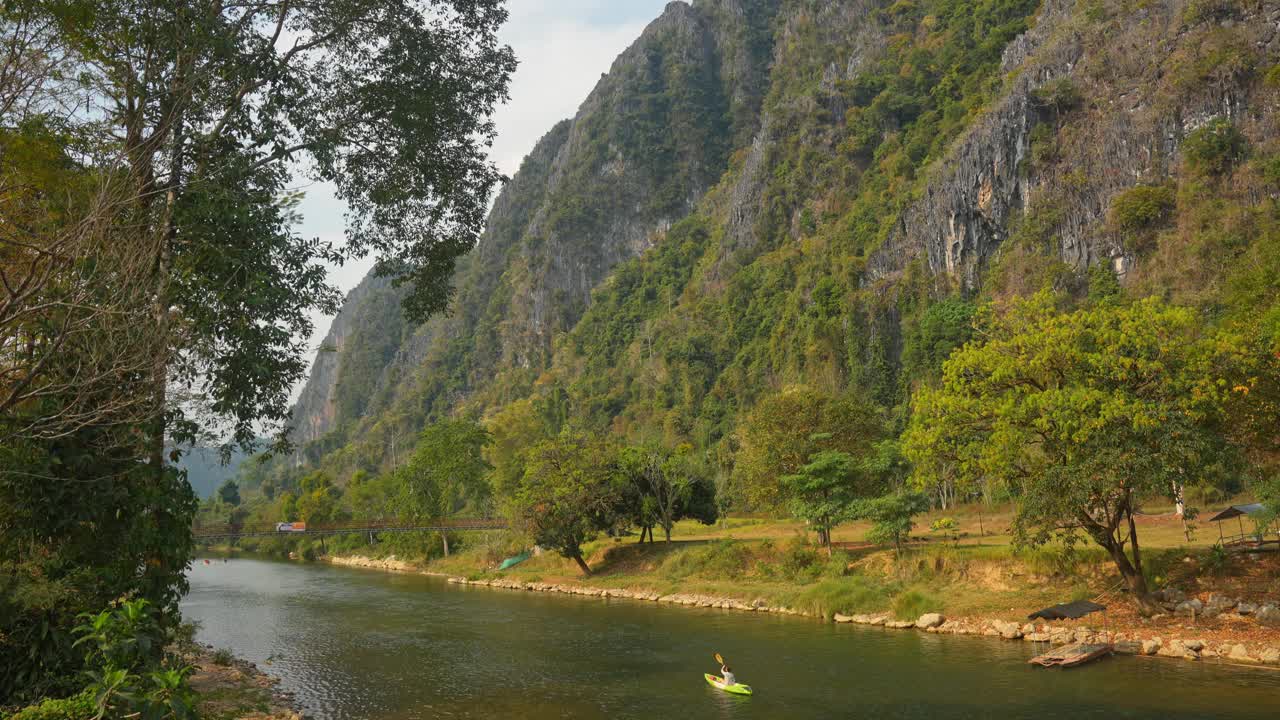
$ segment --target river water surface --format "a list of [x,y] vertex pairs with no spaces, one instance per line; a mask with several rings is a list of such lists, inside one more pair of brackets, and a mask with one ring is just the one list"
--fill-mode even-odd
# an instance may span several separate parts
[[[184,616],[201,622],[200,639],[262,665],[298,696],[309,716],[321,719],[504,718],[553,719],[638,718],[671,720],[783,718],[1135,718],[1276,718],[1280,710],[1280,672],[1121,656],[1067,672],[1028,667],[1032,644],[823,623],[811,619],[671,606],[635,601],[461,587],[428,576],[237,558],[197,563],[190,573],[191,591],[183,603]],[[712,654],[722,652],[741,681],[755,687],[754,697],[731,696],[705,685],[701,673],[717,671]]]

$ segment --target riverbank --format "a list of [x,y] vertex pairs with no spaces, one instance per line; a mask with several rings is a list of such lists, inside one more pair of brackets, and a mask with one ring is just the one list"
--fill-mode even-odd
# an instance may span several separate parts
[[266,673],[253,663],[232,656],[226,651],[219,651],[210,646],[200,645],[186,659],[194,668],[189,683],[198,695],[197,713],[204,720],[304,720],[291,694],[280,689],[278,679]]
[[[1085,554],[1068,561],[1044,554],[1015,557],[1005,548],[926,544],[900,556],[875,548],[839,551],[829,557],[796,541],[781,548],[771,541],[720,540],[649,544],[601,542],[591,547],[592,577],[578,577],[568,561],[546,553],[508,571],[497,572],[493,547],[476,547],[448,558],[422,563],[400,558],[353,555],[324,558],[333,564],[447,576],[455,584],[531,592],[547,592],[742,611],[794,615],[901,630],[912,629],[946,635],[981,635],[1051,646],[1074,642],[1107,642],[1130,654],[1269,667],[1280,667],[1280,601],[1270,584],[1258,585],[1258,579],[1275,578],[1280,557],[1227,561],[1226,567],[1206,568],[1204,554],[1186,550],[1170,551],[1161,556],[1166,614],[1141,618],[1115,587],[1105,561]],[[1028,623],[1028,613],[1054,603],[1088,597],[1109,605],[1108,613],[1074,621]]]

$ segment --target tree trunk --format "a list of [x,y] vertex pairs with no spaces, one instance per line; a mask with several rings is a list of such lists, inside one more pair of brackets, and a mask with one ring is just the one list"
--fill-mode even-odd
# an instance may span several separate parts
[[581,570],[584,576],[588,576],[592,575],[590,568],[582,557],[580,553],[577,553],[572,556],[575,561]]
[[669,544],[671,541],[671,532],[672,528],[670,524],[664,524],[664,528],[665,540]]
[[447,532],[442,531],[441,533],[443,548],[443,553],[446,558],[449,556],[449,545],[447,536]]

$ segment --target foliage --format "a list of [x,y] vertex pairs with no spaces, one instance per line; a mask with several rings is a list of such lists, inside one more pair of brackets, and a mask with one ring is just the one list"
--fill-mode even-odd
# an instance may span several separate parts
[[748,545],[730,538],[726,538],[694,548],[687,548],[672,554],[665,559],[660,568],[662,575],[673,581],[680,581],[690,577],[730,580],[742,577],[751,565],[752,554]]
[[1246,140],[1244,136],[1228,118],[1217,118],[1189,133],[1183,140],[1181,146],[1184,158],[1191,167],[1197,171],[1209,175],[1223,175],[1245,156],[1246,148]]
[[854,505],[851,516],[857,519],[865,519],[873,522],[866,539],[871,543],[884,544],[892,543],[897,551],[901,552],[903,540],[909,537],[910,532],[914,527],[914,516],[929,510],[930,504],[928,500],[923,494],[906,491],[898,491],[877,498],[861,500]]
[[97,714],[97,710],[92,693],[86,691],[72,697],[63,699],[48,699],[20,710],[6,719],[8,720],[92,720]]
[[338,519],[340,511],[339,502],[342,496],[342,490],[335,485],[331,477],[323,471],[314,471],[302,479],[300,485],[300,494],[296,502],[296,510],[297,518],[310,525],[322,525],[332,523]]
[[818,453],[828,450],[840,451],[859,459],[870,453],[872,443],[880,434],[879,418],[866,402],[855,395],[833,396],[803,387],[795,387],[761,400],[746,418],[739,432],[740,449],[735,459],[734,472],[745,490],[746,497],[755,507],[766,508],[777,506],[787,501],[782,478],[795,474]]
[[788,497],[791,512],[803,520],[818,533],[820,543],[830,549],[831,544],[830,533],[833,527],[848,517],[860,490],[865,490],[865,482],[860,483],[854,458],[847,453],[828,450],[811,455],[808,463],[800,468],[796,474],[784,476],[779,479],[784,494]]
[[1166,186],[1137,186],[1121,192],[1113,198],[1110,211],[1110,222],[1129,241],[1131,246],[1142,246],[1141,240],[1145,232],[1159,226],[1169,219],[1176,205],[1174,190]]
[[241,499],[238,486],[234,480],[228,479],[217,489],[217,496],[223,503],[234,506],[240,505]]
[[484,427],[473,422],[461,420],[448,420],[429,425],[421,432],[413,457],[394,474],[402,489],[406,516],[421,519],[447,517],[468,505],[483,512],[489,488],[487,477],[491,467],[484,457],[484,449],[493,439]]
[[534,542],[575,561],[586,576],[591,572],[582,555],[582,545],[600,532],[618,526],[626,488],[618,476],[615,465],[616,452],[606,441],[581,434],[567,433],[539,444],[530,450],[526,462],[526,469],[516,496],[516,503],[520,516]]
[[667,542],[671,541],[671,529],[680,519],[691,518],[709,525],[716,521],[718,510],[715,500],[715,488],[707,474],[705,466],[692,453],[692,448],[686,444],[671,452],[655,445],[622,448],[616,464],[622,479],[630,485],[629,514],[633,523],[640,528],[642,542],[647,531],[652,541],[652,528],[656,526],[663,528]]
[[89,667],[87,674],[91,681],[87,689],[97,711],[94,719],[130,716],[150,720],[182,720],[195,717],[193,692],[185,682],[192,668],[165,656],[164,649],[171,636],[161,624],[147,600],[123,601],[99,613],[81,615],[87,621],[75,629],[79,637],[75,644],[87,646],[86,660]]
[[189,486],[177,472],[167,472],[159,483],[123,449],[112,455],[98,454],[88,432],[52,445],[49,452],[37,446],[0,446],[0,600],[0,702],[27,700],[77,689],[74,680],[83,664],[82,648],[74,647],[71,632],[78,614],[99,609],[118,596],[146,598],[169,625],[177,621],[177,603],[186,588],[185,574],[192,549],[190,525],[196,504]]
[[916,620],[922,615],[929,612],[936,612],[942,609],[942,603],[936,597],[921,589],[907,589],[898,594],[895,598],[892,607],[894,616],[900,620]]
[[1055,537],[1071,543],[1084,534],[1107,550],[1135,596],[1142,600],[1146,594],[1133,511],[1137,497],[1164,494],[1186,479],[1186,467],[1210,468],[1228,453],[1218,428],[1231,392],[1226,375],[1239,356],[1239,338],[1207,336],[1193,313],[1152,298],[1127,305],[1103,305],[1059,314],[1048,292],[1016,302],[989,323],[984,342],[963,348],[946,363],[942,385],[919,392],[904,443],[916,467],[915,482],[924,483],[944,468],[969,484],[990,480],[1007,484],[1020,497],[1014,525],[1015,540],[1022,544],[1042,544]]

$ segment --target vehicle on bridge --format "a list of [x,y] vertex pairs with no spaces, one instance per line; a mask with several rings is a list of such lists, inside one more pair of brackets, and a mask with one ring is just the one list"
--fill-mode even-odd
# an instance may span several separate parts
[[276,524],[276,532],[306,532],[306,522],[281,522]]

